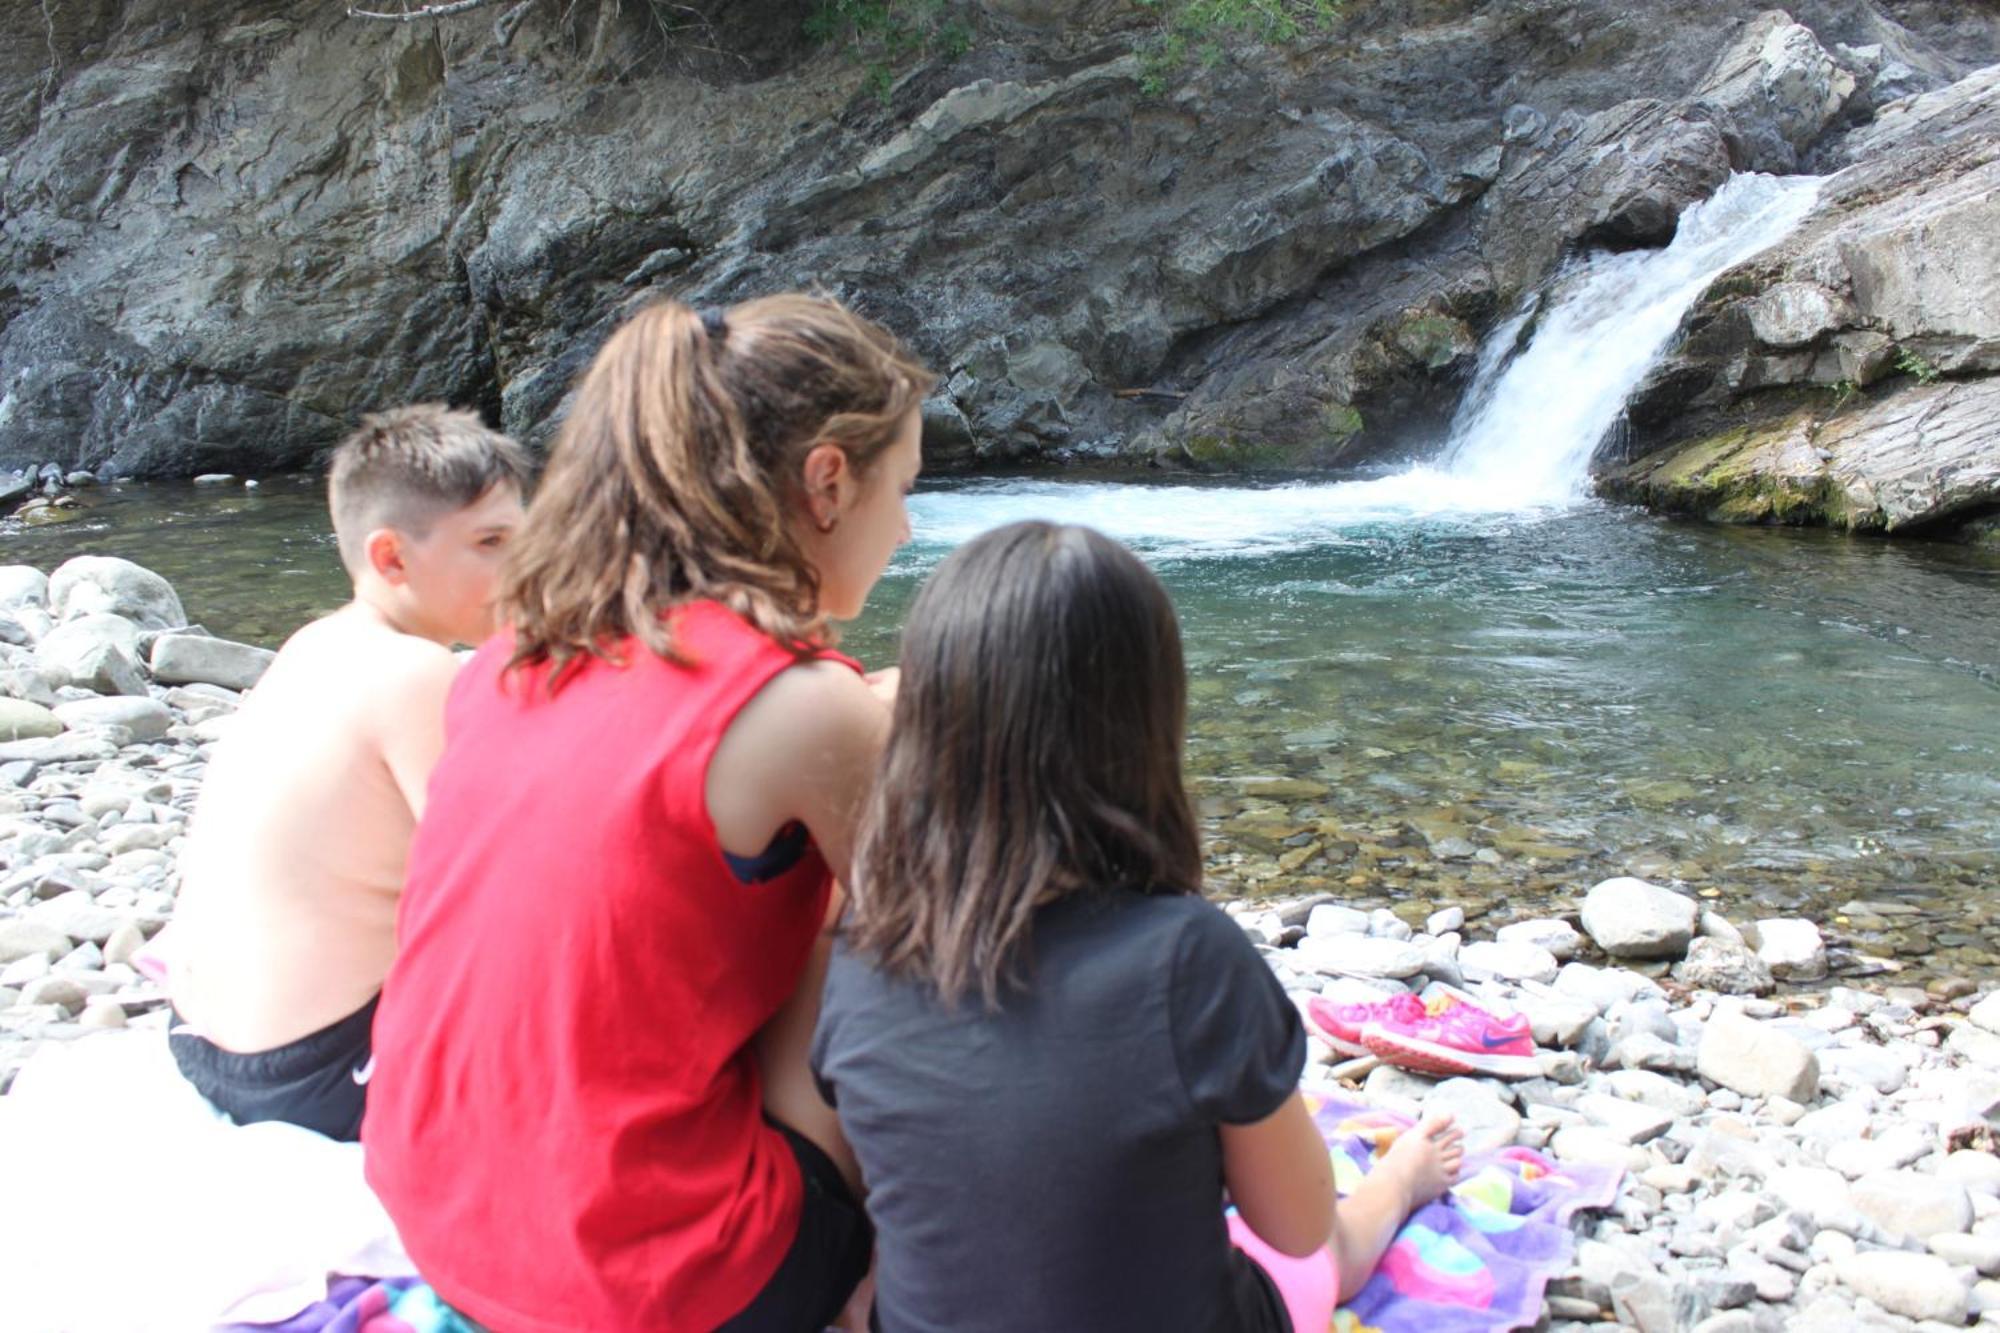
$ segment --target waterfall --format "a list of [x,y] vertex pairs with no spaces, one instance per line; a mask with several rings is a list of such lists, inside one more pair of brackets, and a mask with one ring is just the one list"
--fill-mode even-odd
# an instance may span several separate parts
[[1562,274],[1551,284],[1526,347],[1516,350],[1524,325],[1536,312],[1532,307],[1503,322],[1487,340],[1473,383],[1452,426],[1436,470],[1480,495],[1489,506],[1509,509],[1572,502],[1585,494],[1590,457],[1620,418],[1629,395],[1661,356],[1689,307],[1718,275],[1784,239],[1813,207],[1821,185],[1819,178],[1735,175],[1710,199],[1686,210],[1671,244],[1662,250],[1593,255]]

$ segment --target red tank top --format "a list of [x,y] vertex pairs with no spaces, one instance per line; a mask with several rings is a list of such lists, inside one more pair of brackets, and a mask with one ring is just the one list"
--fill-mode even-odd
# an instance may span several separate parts
[[629,642],[620,668],[591,659],[549,697],[544,667],[502,677],[512,640],[491,639],[462,670],[447,705],[447,739],[410,852],[399,918],[399,954],[387,978],[374,1028],[375,1065],[364,1126],[366,1172],[419,1269],[449,1304],[504,1333],[612,1333],[637,1329],[706,1332],[743,1310],[773,1275],[797,1228],[801,1181],[783,1139],[762,1120],[760,1076],[746,1045],[794,989],[824,916],[831,877],[816,848],[774,880],[745,885],[727,869],[704,800],[708,762],[737,711],[795,657],[720,605],[699,602],[674,613],[676,645],[692,665],[676,666]]

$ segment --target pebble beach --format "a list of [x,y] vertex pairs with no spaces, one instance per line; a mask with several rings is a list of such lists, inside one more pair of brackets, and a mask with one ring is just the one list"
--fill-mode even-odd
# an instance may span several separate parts
[[[1450,1110],[1478,1150],[1520,1144],[1571,1162],[1619,1165],[1628,1175],[1615,1210],[1582,1219],[1575,1267],[1551,1287],[1545,1324],[1553,1331],[1629,1327],[1642,1333],[1941,1328],[2000,1321],[2000,1163],[1989,1113],[2000,1106],[2000,996],[1961,976],[1908,986],[1845,949],[1825,923],[1785,916],[1732,920],[1675,882],[1621,876],[1577,885],[1569,911],[1516,921],[1414,893],[1395,910],[1359,910],[1332,893],[1270,895],[1226,904],[1292,995],[1359,1003],[1447,984],[1496,1012],[1527,1014],[1542,1052],[1538,1078],[1429,1078],[1315,1045],[1307,1080],[1400,1112]],[[193,630],[172,586],[127,560],[80,556],[53,571],[0,567],[0,1093],[38,1049],[121,1027],[166,1027],[166,998],[132,957],[173,915],[177,854],[209,754],[271,653]]]

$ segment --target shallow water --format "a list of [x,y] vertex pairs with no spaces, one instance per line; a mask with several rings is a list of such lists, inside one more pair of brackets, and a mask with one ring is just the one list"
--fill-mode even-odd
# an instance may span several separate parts
[[[1983,970],[2000,949],[1985,909],[2000,853],[2000,560],[1959,548],[1801,532],[1694,527],[1595,504],[1524,512],[1486,512],[1420,471],[1371,481],[1259,488],[990,480],[927,486],[912,503],[917,540],[902,552],[845,646],[872,665],[888,663],[913,588],[949,547],[992,524],[1029,516],[1091,522],[1132,543],[1164,577],[1181,612],[1192,679],[1190,766],[1211,839],[1211,876],[1218,892],[1336,891],[1351,901],[1410,906],[1456,901],[1504,919],[1568,905],[1597,878],[1619,872],[1678,878],[1740,919],[1803,911],[1865,953],[1898,955],[1922,973]],[[0,559],[51,566],[77,552],[127,555],[172,579],[193,617],[217,633],[269,643],[346,596],[315,482],[275,478],[256,491],[157,484],[87,492],[85,517],[54,528],[0,527]]]

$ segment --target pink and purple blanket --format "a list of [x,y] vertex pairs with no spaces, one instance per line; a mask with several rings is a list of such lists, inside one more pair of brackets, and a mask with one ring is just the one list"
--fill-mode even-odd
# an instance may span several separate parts
[[[1462,1182],[1441,1199],[1417,1211],[1401,1229],[1374,1275],[1335,1315],[1330,1333],[1489,1333],[1531,1326],[1540,1319],[1547,1282],[1568,1267],[1575,1243],[1569,1220],[1580,1210],[1608,1207],[1616,1198],[1622,1174],[1617,1168],[1565,1165],[1530,1149],[1511,1147],[1467,1158]],[[1349,1101],[1307,1093],[1316,1122],[1332,1153],[1338,1192],[1349,1194],[1394,1138],[1414,1123],[1410,1118]]]
[[[1546,1284],[1570,1264],[1574,1240],[1569,1221],[1580,1210],[1608,1207],[1616,1197],[1622,1174],[1613,1167],[1567,1166],[1526,1148],[1512,1147],[1468,1158],[1464,1180],[1442,1199],[1417,1211],[1402,1228],[1372,1278],[1334,1316],[1329,1333],[1495,1333],[1530,1326],[1541,1316]],[[415,1279],[334,1278],[325,1299],[280,1325],[236,1325],[233,1333],[480,1333],[477,1328],[438,1301],[427,1285]],[[1354,1102],[1307,1093],[1308,1102],[1331,1154],[1339,1193],[1350,1194],[1395,1136],[1412,1126],[1412,1119]]]

